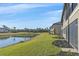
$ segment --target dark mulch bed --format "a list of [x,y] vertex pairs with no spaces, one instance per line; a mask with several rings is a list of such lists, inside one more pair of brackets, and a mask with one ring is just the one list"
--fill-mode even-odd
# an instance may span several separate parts
[[68,43],[66,40],[62,39],[63,40],[54,40],[56,41],[52,42],[52,45],[54,45],[58,47],[65,48],[71,48],[73,47],[69,44]]
[[[69,44],[68,43],[66,40],[62,39],[63,40],[54,40],[56,41],[52,42],[52,45],[54,45],[61,48],[74,48]],[[79,53],[69,52],[71,51],[65,52],[61,51],[55,56],[79,56]],[[55,55],[50,55],[53,56]]]

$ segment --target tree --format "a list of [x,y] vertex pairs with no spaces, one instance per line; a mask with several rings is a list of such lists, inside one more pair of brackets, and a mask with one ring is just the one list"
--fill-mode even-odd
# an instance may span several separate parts
[[16,27],[13,27],[13,31],[16,32]]

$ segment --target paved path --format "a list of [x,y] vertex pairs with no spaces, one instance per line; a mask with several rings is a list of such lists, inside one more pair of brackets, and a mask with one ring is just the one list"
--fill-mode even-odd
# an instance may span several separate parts
[[72,48],[62,48],[61,47],[62,51],[66,52],[70,51],[71,52],[77,52],[78,53],[76,49]]

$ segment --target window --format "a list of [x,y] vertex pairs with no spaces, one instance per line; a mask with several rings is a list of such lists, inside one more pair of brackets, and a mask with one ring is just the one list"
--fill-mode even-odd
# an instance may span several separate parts
[[70,42],[74,47],[78,49],[78,19],[75,20],[70,24],[69,29],[70,27],[69,32],[69,38]]

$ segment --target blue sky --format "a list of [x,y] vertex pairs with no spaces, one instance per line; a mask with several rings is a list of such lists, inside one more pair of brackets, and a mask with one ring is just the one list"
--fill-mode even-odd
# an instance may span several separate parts
[[38,4],[30,3],[32,4],[26,3],[27,4],[21,3],[16,3],[18,4],[14,3],[6,3],[4,4],[0,4],[0,26],[5,25],[6,25],[11,28],[14,28],[12,27],[16,26],[16,28],[26,28],[24,27],[29,28],[39,28],[39,27],[43,28],[50,27],[52,24],[61,20],[61,16],[63,7],[63,4],[59,3],[42,3]]

